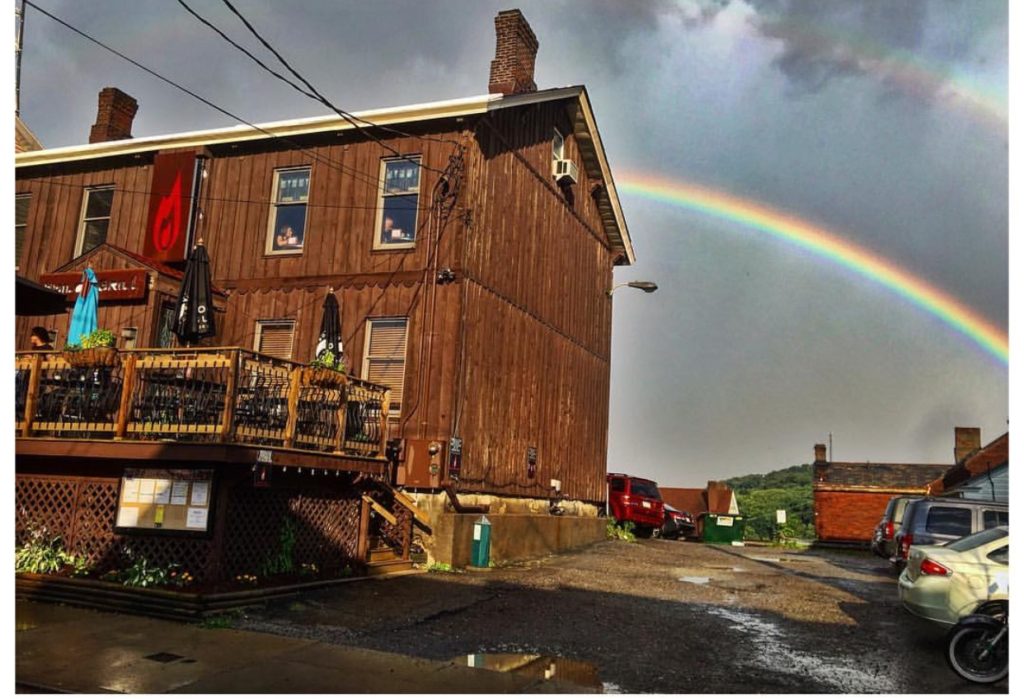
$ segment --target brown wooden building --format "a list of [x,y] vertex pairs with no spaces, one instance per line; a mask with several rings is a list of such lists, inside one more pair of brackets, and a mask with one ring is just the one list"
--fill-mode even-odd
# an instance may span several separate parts
[[[378,411],[386,438],[401,440],[389,485],[435,492],[442,488],[508,497],[562,498],[590,503],[603,501],[608,427],[613,267],[634,261],[632,246],[585,87],[536,90],[532,77],[538,41],[518,10],[496,17],[497,49],[487,96],[364,112],[355,120],[334,116],[133,139],[130,126],[138,104],[115,88],[104,88],[88,145],[20,153],[16,159],[17,274],[62,290],[90,265],[101,283],[100,326],[116,331],[125,349],[175,347],[166,327],[186,252],[201,238],[211,258],[218,334],[206,346],[242,348],[274,362],[307,362],[314,356],[324,296],[333,289],[341,307],[344,354],[350,374],[390,390],[388,403]],[[18,478],[29,470],[47,470],[59,448],[38,444],[63,438],[52,433],[18,439]],[[58,350],[69,321],[67,315],[17,318],[17,347],[28,350],[29,329],[39,325],[56,330]],[[328,458],[327,470],[347,470],[341,449]],[[300,438],[303,420],[297,419],[291,443]]]

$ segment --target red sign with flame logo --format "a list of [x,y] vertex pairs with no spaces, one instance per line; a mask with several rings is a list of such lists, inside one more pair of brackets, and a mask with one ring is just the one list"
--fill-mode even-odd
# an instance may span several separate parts
[[154,159],[148,220],[143,250],[143,254],[151,259],[166,262],[174,262],[186,259],[192,208],[192,192],[196,163],[196,153],[182,153],[157,154]]

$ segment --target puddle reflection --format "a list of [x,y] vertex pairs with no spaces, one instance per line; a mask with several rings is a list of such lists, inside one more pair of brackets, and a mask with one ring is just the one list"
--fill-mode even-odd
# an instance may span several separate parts
[[[607,689],[599,677],[596,667],[592,664],[576,660],[547,655],[516,653],[476,653],[456,658],[455,663],[464,663],[469,667],[516,674],[542,680],[559,680],[602,692]],[[614,690],[614,685],[608,686]]]

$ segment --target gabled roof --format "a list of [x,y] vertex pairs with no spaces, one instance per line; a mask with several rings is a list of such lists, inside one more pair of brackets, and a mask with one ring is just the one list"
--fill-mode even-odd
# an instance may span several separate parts
[[965,481],[1008,464],[1009,460],[1009,436],[1008,432],[980,449],[969,455],[959,463],[950,468],[929,484],[929,492],[936,494],[942,493]]
[[[586,88],[581,85],[513,95],[491,94],[467,98],[364,111],[353,114],[354,118],[380,126],[392,126],[484,114],[499,110],[561,100],[576,100],[577,108],[574,118],[574,134],[579,144],[586,172],[605,184],[606,194],[597,203],[605,232],[614,248],[621,252],[630,264],[636,261],[631,241]],[[19,153],[15,159],[16,169],[179,148],[190,148],[261,140],[281,137],[285,138],[318,133],[347,131],[355,128],[351,123],[336,115],[324,116],[258,124],[258,129],[245,125],[207,130],[121,140]]]
[[696,488],[674,488],[660,487],[659,491],[664,502],[679,510],[690,513],[695,516],[699,514],[707,511],[707,506],[704,493],[704,489]]
[[935,464],[862,463],[838,462],[818,462],[814,468],[814,487],[843,486],[890,488],[919,488],[923,490],[929,482],[939,476],[947,469],[949,465]]
[[[140,254],[110,243],[105,242],[56,268],[55,272],[65,272],[76,271],[82,263],[105,252],[109,252],[118,257],[125,258],[141,265],[160,275],[167,277],[176,282],[180,282],[184,277],[184,272],[169,266],[161,262],[153,260]],[[211,284],[211,291],[221,296],[225,296],[224,292]]]

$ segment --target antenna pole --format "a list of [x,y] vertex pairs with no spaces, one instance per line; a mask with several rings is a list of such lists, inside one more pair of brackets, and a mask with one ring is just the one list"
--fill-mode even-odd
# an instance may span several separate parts
[[21,62],[24,31],[25,3],[21,0],[20,7],[16,7],[16,15],[18,26],[18,33],[16,41],[16,59],[15,110],[16,116],[20,116],[20,94],[21,72]]
[[832,445],[832,434],[830,431],[829,436],[829,444],[828,459],[830,462],[834,460]]

